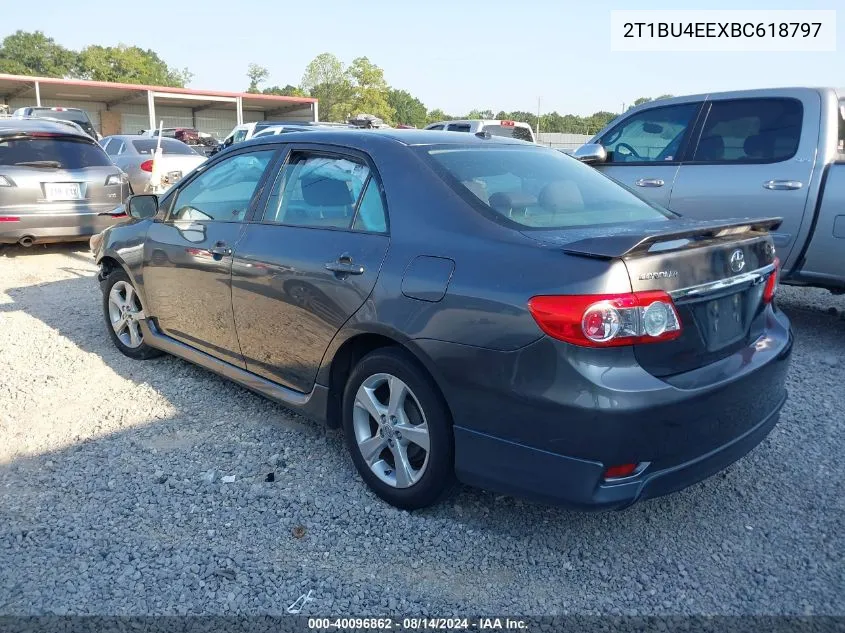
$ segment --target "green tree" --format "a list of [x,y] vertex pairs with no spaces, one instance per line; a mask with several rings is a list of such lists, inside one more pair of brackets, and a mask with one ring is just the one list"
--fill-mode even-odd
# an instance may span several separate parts
[[269,76],[269,72],[267,68],[251,62],[248,67],[247,76],[249,78],[250,82],[247,92],[252,93],[260,93],[259,84],[265,82]]
[[92,45],[85,48],[79,54],[78,74],[81,78],[99,81],[183,87],[190,81],[192,75],[186,68],[182,70],[171,68],[152,50],[144,50],[138,47],[120,44],[115,47],[107,47]]
[[323,120],[345,120],[351,112],[352,87],[345,71],[343,63],[334,55],[330,53],[322,53],[313,59],[306,68],[301,81],[300,87],[302,91],[310,96],[318,99]]
[[387,99],[388,103],[395,113],[395,123],[411,125],[418,127],[424,127],[427,123],[427,111],[425,106],[420,100],[404,90],[390,88],[387,93]]
[[20,30],[4,38],[0,46],[0,72],[9,74],[28,75],[63,78],[73,75],[77,67],[78,57],[76,53],[60,45],[40,31],[28,32]]
[[427,118],[427,124],[442,121],[454,120],[456,117],[447,114],[441,109],[436,109],[429,112]]
[[347,80],[352,89],[350,102],[352,115],[363,113],[374,115],[389,123],[394,123],[395,113],[388,100],[388,86],[381,68],[369,61],[368,57],[360,57],[353,60],[347,71]]
[[264,94],[283,96],[303,97],[307,96],[300,88],[288,84],[284,87],[274,86],[266,88],[261,91]]

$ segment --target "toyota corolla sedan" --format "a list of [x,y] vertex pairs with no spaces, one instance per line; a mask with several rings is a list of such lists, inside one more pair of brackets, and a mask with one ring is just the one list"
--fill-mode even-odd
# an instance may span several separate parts
[[615,509],[686,487],[726,467],[760,443],[774,426],[787,395],[784,384],[792,343],[789,320],[774,304],[779,264],[768,231],[780,224],[778,218],[707,222],[685,220],[648,203],[591,168],[553,150],[493,135],[417,131],[333,130],[281,135],[240,144],[217,155],[162,196],[138,195],[128,201],[129,220],[106,230],[94,243],[107,330],[120,352],[144,360],[165,352],[184,358],[311,417],[342,427],[357,472],[378,496],[399,508],[414,509],[437,503],[456,481],[569,507]]

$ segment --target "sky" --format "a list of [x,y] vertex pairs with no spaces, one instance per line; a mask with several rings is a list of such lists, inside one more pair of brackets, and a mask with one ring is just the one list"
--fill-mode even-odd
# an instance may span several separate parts
[[39,0],[36,11],[25,11],[26,3],[0,0],[6,6],[0,26],[0,38],[17,30],[41,30],[64,46],[77,49],[89,44],[114,45],[121,43],[153,49],[171,66],[188,68],[194,75],[190,87],[215,90],[246,90],[246,69],[252,61],[270,70],[268,85],[298,84],[309,61],[322,52],[332,52],[347,64],[361,55],[383,68],[387,82],[420,98],[429,109],[439,108],[455,116],[475,109],[538,111],[566,113],[585,115],[601,110],[617,112],[638,97],[788,85],[845,86],[845,9],[838,12],[837,52],[699,53],[610,52],[610,10],[615,9],[795,9],[836,9],[842,0],[761,1],[652,2],[533,0],[510,1],[440,0],[393,2],[374,0],[300,2],[208,0],[146,0],[124,3],[119,0]]

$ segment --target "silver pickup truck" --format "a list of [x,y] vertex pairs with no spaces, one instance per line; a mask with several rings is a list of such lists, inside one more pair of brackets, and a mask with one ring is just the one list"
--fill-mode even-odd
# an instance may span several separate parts
[[575,157],[590,164],[652,201],[688,217],[706,219],[755,216],[780,217],[784,220],[773,236],[782,268],[782,282],[826,288],[836,293],[845,293],[845,91],[826,88],[784,88],[703,94],[648,102],[621,115],[575,152]]

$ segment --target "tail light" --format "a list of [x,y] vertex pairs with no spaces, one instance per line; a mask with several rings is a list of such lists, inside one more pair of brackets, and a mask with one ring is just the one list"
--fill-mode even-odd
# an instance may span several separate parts
[[664,291],[647,291],[649,292],[602,295],[536,296],[529,300],[528,307],[533,317],[543,331],[554,338],[577,345],[589,347],[606,347],[658,342],[678,338],[681,333],[681,323],[671,298]]
[[105,183],[106,186],[111,186],[124,184],[128,183],[128,177],[124,172],[119,174],[113,174],[108,176]]
[[19,222],[20,218],[19,217],[9,216],[0,216],[0,222]]
[[633,463],[631,464],[626,464],[611,466],[606,469],[604,475],[604,479],[614,479],[625,478],[633,475],[638,468],[638,464]]
[[152,172],[153,166],[153,160],[150,159],[145,161],[141,163],[140,168],[143,171],[148,172]]
[[763,294],[763,301],[766,305],[773,301],[778,285],[780,262],[779,258],[775,258],[774,263],[774,269],[767,279]]

